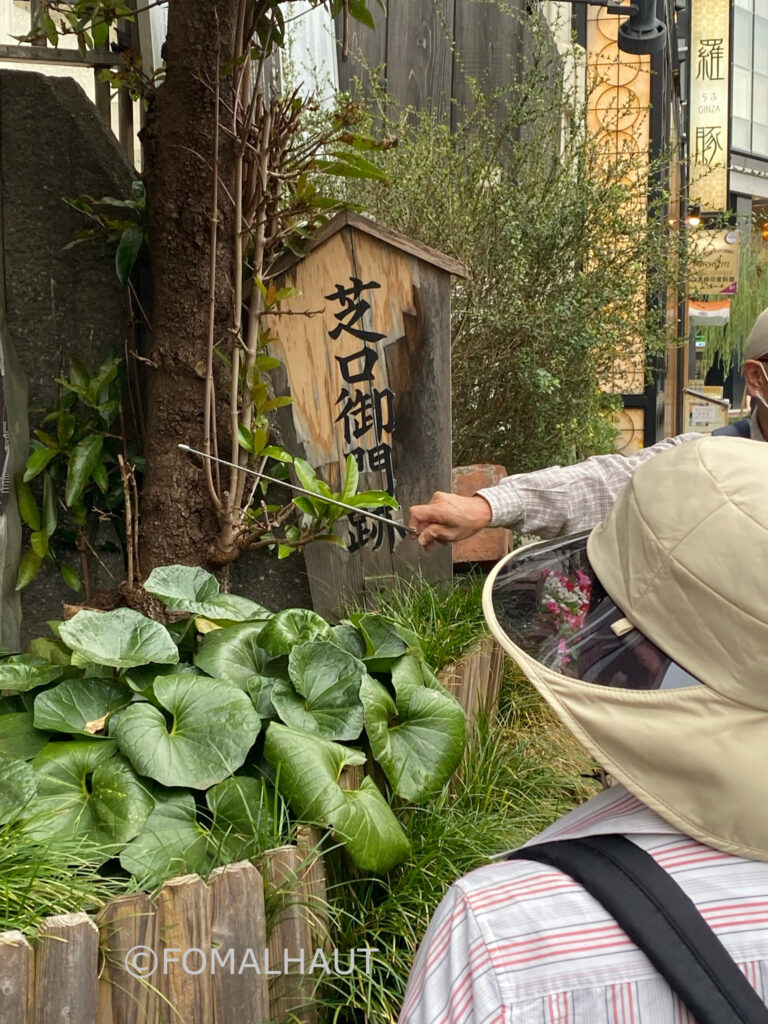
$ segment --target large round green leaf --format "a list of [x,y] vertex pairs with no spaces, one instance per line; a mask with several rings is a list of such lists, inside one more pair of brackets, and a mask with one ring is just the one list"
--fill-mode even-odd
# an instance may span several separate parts
[[155,567],[144,584],[144,589],[164,602],[169,608],[182,611],[189,611],[188,604],[200,604],[218,596],[220,589],[217,579],[210,573],[199,567],[175,564]]
[[380,872],[387,871],[407,857],[410,848],[408,841],[391,809],[370,779],[365,779],[360,790],[344,791],[338,783],[342,769],[347,765],[362,765],[366,759],[362,752],[280,724],[272,721],[267,728],[264,751],[266,759],[277,774],[280,789],[299,818],[313,824],[331,828],[338,839],[346,844],[352,858],[361,870]]
[[287,666],[282,664],[286,659],[282,658],[274,662],[275,669],[268,665],[262,674],[253,676],[248,679],[246,688],[260,717],[265,719],[278,717],[278,713],[271,700],[276,688],[282,693],[292,693],[296,696],[287,674]]
[[344,799],[339,779],[344,766],[365,764],[366,758],[363,752],[272,721],[267,727],[264,750],[265,758],[278,775],[279,789],[299,817],[313,823],[332,824]]
[[273,612],[253,601],[240,595],[225,593],[220,593],[216,599],[201,604],[200,609],[194,613],[216,623],[231,624],[242,622],[257,622],[263,625],[272,618]]
[[273,614],[260,605],[246,598],[230,594],[221,594],[218,581],[213,575],[198,567],[179,565],[155,567],[143,587],[164,602],[171,609],[201,616],[213,621],[258,621],[265,623]]
[[35,756],[46,744],[50,739],[50,734],[35,729],[33,723],[33,712],[18,711],[0,715],[0,756],[13,759],[27,760]]
[[288,672],[296,690],[286,684],[274,687],[271,699],[278,714],[285,724],[334,740],[355,740],[363,730],[363,709],[359,697],[360,685],[366,668],[363,663],[329,641],[311,641],[293,649],[289,657]]
[[364,637],[355,627],[348,623],[341,623],[331,628],[331,641],[354,656],[362,660],[365,656],[366,652],[366,643]]
[[120,748],[140,775],[148,776],[169,787],[182,786],[203,790],[233,773],[244,761],[260,730],[260,720],[248,695],[225,682],[189,673],[158,678],[154,684],[154,695],[159,704],[169,712],[173,720],[170,728],[161,710],[148,703],[135,703],[121,711],[111,732]]
[[369,677],[363,681],[360,694],[365,710],[365,725],[373,756],[383,769],[397,795],[411,801],[423,801],[437,794],[450,777],[460,761],[466,741],[466,722],[464,712],[456,700],[447,693],[420,685],[402,684],[397,686],[395,701],[384,686]]
[[216,678],[245,690],[248,680],[255,675],[261,674],[270,658],[259,644],[258,639],[264,627],[262,623],[244,623],[211,631],[204,636],[194,660],[195,665],[203,671]]
[[34,712],[34,725],[39,729],[76,734],[93,735],[104,730],[106,717],[114,710],[128,705],[132,698],[132,691],[117,680],[102,678],[83,678],[67,680],[39,694],[35,699]]
[[155,795],[155,805],[138,836],[124,848],[120,856],[121,866],[134,876],[141,888],[154,888],[167,878],[175,875],[187,873],[207,874],[214,866],[210,851],[209,834],[197,823],[194,797],[190,793],[182,792],[163,793],[158,791]]
[[396,687],[402,684],[408,684],[418,686],[426,686],[448,692],[442,685],[436,675],[430,667],[422,658],[411,655],[404,655],[393,664],[391,670],[392,683]]
[[38,793],[24,827],[36,838],[46,838],[56,834],[82,835],[104,845],[105,858],[110,856],[140,831],[153,805],[153,799],[145,785],[136,775],[128,762],[116,752],[116,744],[110,741],[86,741],[50,742],[32,761],[38,780]]
[[142,695],[147,699],[151,699],[152,687],[157,678],[184,673],[189,674],[196,674],[197,669],[186,663],[182,662],[171,665],[150,665],[134,667],[121,675],[121,680],[129,686],[133,691]]
[[345,791],[344,804],[336,819],[335,832],[343,841],[355,865],[362,871],[384,873],[406,860],[410,853],[410,843],[397,819],[372,779],[367,776],[362,779],[360,790]]
[[109,612],[80,611],[71,619],[60,624],[59,631],[61,638],[81,659],[103,665],[125,668],[151,663],[172,664],[179,660],[178,650],[165,627],[131,609],[120,608]]
[[34,770],[31,765],[24,761],[0,757],[0,823],[4,823],[18,818],[35,795],[37,787],[37,778]]
[[50,664],[65,667],[69,665],[71,661],[71,653],[61,641],[44,637],[37,637],[31,641],[28,648],[29,652],[42,658]]
[[63,671],[61,666],[51,664],[43,658],[33,654],[20,654],[0,659],[0,689],[18,692],[25,692],[46,684],[60,677]]
[[421,654],[421,647],[419,639],[413,631],[377,613],[361,613],[351,617],[351,621],[363,635],[366,643],[366,651],[364,659],[370,672],[388,672],[396,660],[407,654]]
[[331,628],[328,623],[313,611],[306,609],[288,609],[275,614],[263,629],[259,638],[259,644],[271,658],[289,654],[294,647],[315,639],[327,639],[331,637]]

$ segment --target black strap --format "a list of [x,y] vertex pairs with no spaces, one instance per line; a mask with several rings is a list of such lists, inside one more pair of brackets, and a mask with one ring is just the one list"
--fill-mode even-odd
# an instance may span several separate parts
[[644,850],[620,835],[603,835],[536,844],[514,851],[508,858],[541,862],[558,869],[575,879],[605,908],[666,980],[700,1024],[768,1024],[768,1010],[691,900],[665,870]]

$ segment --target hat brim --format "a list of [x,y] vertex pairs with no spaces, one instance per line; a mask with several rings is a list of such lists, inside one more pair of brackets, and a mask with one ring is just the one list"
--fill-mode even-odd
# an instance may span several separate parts
[[736,702],[699,683],[674,689],[635,689],[597,685],[564,675],[530,655],[506,633],[494,599],[496,583],[513,562],[529,547],[509,554],[494,567],[483,588],[483,611],[490,630],[505,652],[513,659],[566,726],[593,758],[649,807],[686,834],[720,850],[768,862],[768,817],[763,812],[768,791],[763,753],[768,747],[768,717],[765,712]]

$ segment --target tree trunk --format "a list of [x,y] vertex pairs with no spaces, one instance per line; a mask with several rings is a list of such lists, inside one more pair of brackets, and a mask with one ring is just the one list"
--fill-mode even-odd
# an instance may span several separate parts
[[[170,0],[166,49],[167,77],[152,99],[142,140],[145,146],[147,195],[153,289],[152,314],[153,341],[147,373],[146,468],[142,497],[139,565],[144,578],[154,566],[175,562],[214,565],[217,560],[218,520],[198,464],[176,447],[180,443],[202,448],[206,359],[210,309],[209,286],[217,75],[221,82],[221,120],[231,124],[233,58],[238,0]],[[215,336],[217,345],[224,341],[232,321],[233,244],[234,146],[230,133],[220,132]]]

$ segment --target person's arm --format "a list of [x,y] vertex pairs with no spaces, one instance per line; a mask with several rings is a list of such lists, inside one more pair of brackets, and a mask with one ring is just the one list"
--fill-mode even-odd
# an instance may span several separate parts
[[501,1024],[505,1019],[501,995],[494,971],[489,968],[488,950],[472,910],[459,884],[451,887],[434,914],[414,962],[398,1024]]
[[529,533],[547,539],[592,528],[604,518],[618,495],[642,462],[676,445],[697,439],[702,435],[690,433],[669,438],[629,456],[613,454],[592,457],[581,463],[565,467],[556,466],[530,473],[510,476],[470,497],[437,492],[428,504],[411,507],[410,525],[417,529],[419,543],[429,550],[434,542],[447,543],[467,538],[487,526],[507,526],[519,533]]

